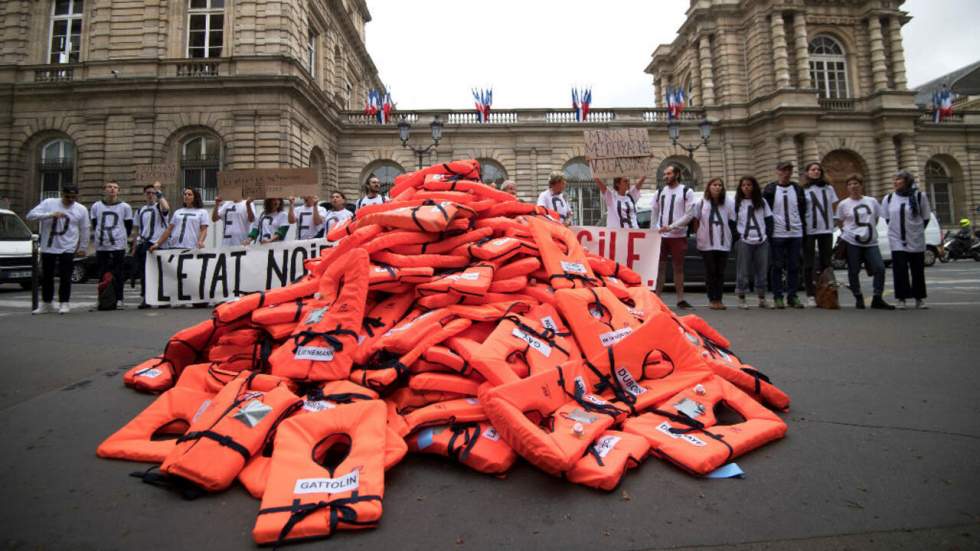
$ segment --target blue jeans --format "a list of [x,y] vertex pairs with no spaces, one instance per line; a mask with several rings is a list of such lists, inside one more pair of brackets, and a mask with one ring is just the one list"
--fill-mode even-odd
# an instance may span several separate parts
[[[771,238],[770,252],[771,286],[774,298],[781,299],[784,293],[790,298],[796,298],[800,280],[800,265],[802,250],[802,237],[794,237],[790,238]],[[783,275],[785,270],[786,285],[784,288]]]
[[846,243],[849,285],[854,296],[862,295],[860,283],[860,268],[863,261],[873,276],[873,292],[875,296],[881,296],[883,292],[885,276],[885,267],[880,252],[879,247],[875,245],[864,247]]

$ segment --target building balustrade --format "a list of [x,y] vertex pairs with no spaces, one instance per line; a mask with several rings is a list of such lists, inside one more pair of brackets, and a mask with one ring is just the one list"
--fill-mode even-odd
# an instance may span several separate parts
[[[668,123],[669,117],[666,109],[619,108],[590,111],[587,120],[583,121],[576,120],[575,111],[570,109],[519,109],[491,111],[489,121],[480,123],[479,116],[475,110],[440,110],[394,111],[385,126],[394,126],[403,117],[412,124],[427,124],[437,117],[445,124],[451,126],[537,125],[586,125],[616,123]],[[348,111],[346,115],[347,124],[354,126],[382,126],[374,116],[367,115],[359,111]],[[683,112],[680,118],[681,122],[697,122],[703,119],[704,111],[700,109],[690,109]]]

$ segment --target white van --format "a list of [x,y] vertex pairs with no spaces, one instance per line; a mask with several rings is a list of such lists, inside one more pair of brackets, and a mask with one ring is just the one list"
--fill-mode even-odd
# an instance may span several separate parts
[[23,289],[31,288],[32,268],[32,232],[24,222],[12,211],[5,209],[0,209],[0,283],[19,283]]

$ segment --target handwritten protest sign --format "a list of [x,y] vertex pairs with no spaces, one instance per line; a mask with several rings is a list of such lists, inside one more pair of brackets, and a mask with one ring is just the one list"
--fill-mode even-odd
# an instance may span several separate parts
[[299,197],[314,195],[318,195],[319,191],[315,171],[311,168],[283,168],[281,169],[259,169],[222,171],[218,173],[218,194],[224,200],[237,201],[246,198],[253,199]]
[[178,167],[174,164],[152,164],[148,165],[138,165],[134,167],[136,183],[140,185],[148,185],[158,181],[162,184],[175,184],[178,180]]
[[586,157],[590,164],[594,177],[605,179],[620,176],[639,178],[649,173],[652,159],[647,132],[644,128],[629,128],[627,129],[595,129],[585,130]]

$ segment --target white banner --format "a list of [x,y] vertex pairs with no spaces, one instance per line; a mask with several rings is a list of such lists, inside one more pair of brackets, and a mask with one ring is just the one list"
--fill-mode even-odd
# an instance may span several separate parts
[[146,302],[152,305],[205,303],[218,303],[248,293],[282,287],[306,275],[305,260],[319,256],[322,250],[329,247],[329,242],[322,239],[278,242],[272,244],[198,249],[179,249],[159,250],[146,256]]
[[572,227],[577,238],[584,248],[594,253],[611,259],[630,268],[642,276],[645,284],[651,288],[655,287],[658,274],[661,239],[660,235],[656,230],[632,229],[615,229],[596,227]]

